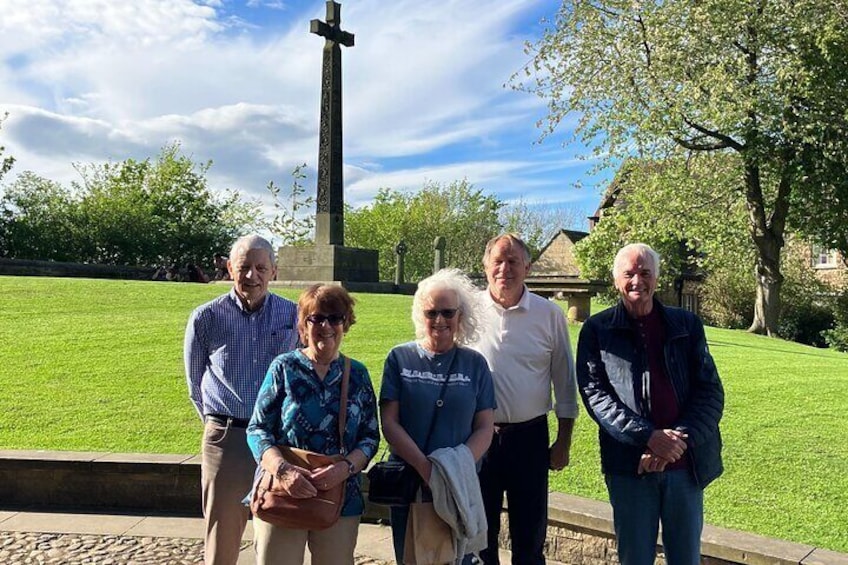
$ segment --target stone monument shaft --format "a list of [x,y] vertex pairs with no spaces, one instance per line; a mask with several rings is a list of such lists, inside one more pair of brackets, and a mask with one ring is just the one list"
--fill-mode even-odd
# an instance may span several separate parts
[[344,222],[342,128],[342,67],[340,44],[349,47],[354,46],[354,35],[342,30],[340,26],[340,4],[332,0],[327,0],[326,5],[326,23],[316,19],[310,21],[310,32],[325,37],[323,54],[319,146],[317,183],[315,244],[344,245]]
[[315,243],[311,246],[288,246],[280,248],[277,255],[278,273],[282,274],[283,280],[350,284],[355,283],[379,283],[379,255],[378,250],[344,247],[344,218],[342,138],[342,87],[341,46],[354,46],[354,36],[340,28],[340,5],[332,0],[326,2],[326,21],[310,20],[310,32],[325,37],[323,56],[317,186]]

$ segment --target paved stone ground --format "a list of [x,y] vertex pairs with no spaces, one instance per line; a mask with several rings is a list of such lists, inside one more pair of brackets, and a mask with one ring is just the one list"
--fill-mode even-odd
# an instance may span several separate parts
[[[203,564],[203,540],[194,539],[105,535],[14,532],[0,532],[0,563],[13,565],[184,565]],[[357,555],[355,561],[356,565],[388,565],[388,562],[365,556]],[[246,549],[251,545],[247,541],[242,547]]]
[[131,565],[182,565],[199,564],[203,562],[203,540],[105,535],[106,536],[46,533],[4,532],[0,534],[0,563],[17,564],[74,565],[81,564],[114,565],[122,564]]

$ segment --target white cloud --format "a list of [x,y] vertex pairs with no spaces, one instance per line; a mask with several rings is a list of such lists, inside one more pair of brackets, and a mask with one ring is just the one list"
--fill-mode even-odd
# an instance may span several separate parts
[[[293,4],[278,1],[252,2],[254,9],[216,0],[5,0],[0,27],[0,110],[12,113],[0,134],[0,141],[19,161],[13,172],[29,169],[64,183],[76,176],[70,163],[152,157],[170,140],[179,140],[185,152],[199,161],[213,160],[209,181],[220,188],[237,187],[261,196],[269,179],[286,186],[293,166],[306,162],[312,174],[317,160],[322,38],[308,33],[308,19],[325,17],[323,2],[300,14]],[[576,167],[562,163],[573,156],[556,146],[531,146],[538,133],[532,124],[545,112],[537,98],[503,89],[503,84],[526,60],[515,21],[534,13],[552,15],[557,6],[545,0],[442,0],[438,2],[359,0],[342,5],[342,28],[356,34],[356,46],[343,49],[346,194],[352,203],[363,203],[381,187],[419,187],[425,179],[446,182],[463,178],[508,197],[523,190],[555,194],[561,184],[544,179],[552,173],[572,174]],[[270,10],[275,14],[275,29],[253,18],[251,10]]]

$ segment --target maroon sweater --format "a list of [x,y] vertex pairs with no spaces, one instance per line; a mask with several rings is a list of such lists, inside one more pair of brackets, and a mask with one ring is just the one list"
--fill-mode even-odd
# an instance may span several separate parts
[[[673,386],[665,370],[664,357],[665,327],[659,309],[653,308],[650,313],[645,316],[633,320],[634,327],[639,334],[644,352],[647,359],[650,379],[647,402],[650,409],[650,420],[657,429],[672,429],[680,414],[680,409]],[[688,459],[684,457],[676,462],[667,466],[666,470],[686,469]]]

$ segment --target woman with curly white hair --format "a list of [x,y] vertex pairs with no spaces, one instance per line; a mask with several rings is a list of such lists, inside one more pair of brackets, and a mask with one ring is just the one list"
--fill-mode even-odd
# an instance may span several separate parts
[[[485,358],[478,352],[463,346],[477,339],[477,291],[469,279],[458,269],[443,269],[420,282],[413,300],[412,315],[417,340],[396,346],[391,350],[385,362],[380,395],[380,412],[383,434],[390,446],[393,458],[401,459],[416,470],[423,483],[422,496],[425,502],[432,495],[428,488],[434,468],[433,452],[442,448],[460,448],[473,456],[472,469],[488,449],[493,436],[495,399],[491,374]],[[398,563],[404,563],[404,547],[409,506],[392,506],[391,513],[394,547]]]

